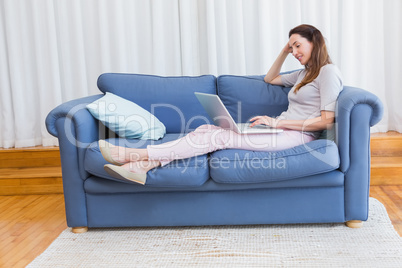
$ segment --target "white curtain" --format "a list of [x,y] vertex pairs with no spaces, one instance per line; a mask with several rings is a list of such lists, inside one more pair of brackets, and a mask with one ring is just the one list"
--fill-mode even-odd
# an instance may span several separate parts
[[[402,74],[402,56],[401,52],[402,36],[402,1],[398,0],[178,0],[113,0],[0,0],[0,103],[1,107],[0,126],[0,147],[20,147],[40,145],[57,145],[57,141],[47,133],[44,123],[46,116],[51,109],[68,100],[99,93],[96,84],[97,77],[103,72],[118,72],[169,75],[233,74],[246,75],[265,74],[288,39],[288,30],[302,23],[313,24],[321,30],[327,40],[331,56],[343,73],[346,85],[364,88],[380,97],[386,108],[383,120],[373,128],[373,132],[392,130],[402,131],[402,91],[398,81]],[[283,71],[302,68],[292,56],[284,64]]]

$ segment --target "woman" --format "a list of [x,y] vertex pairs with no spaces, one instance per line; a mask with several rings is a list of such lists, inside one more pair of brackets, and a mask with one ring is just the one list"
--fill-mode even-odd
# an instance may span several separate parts
[[[288,95],[289,103],[288,110],[284,112],[277,118],[272,118],[264,115],[251,118],[251,127],[262,124],[284,129],[280,134],[240,134],[211,125],[204,125],[180,139],[159,145],[148,146],[144,149],[132,149],[112,145],[104,141],[98,141],[103,157],[112,164],[105,165],[105,170],[114,177],[121,177],[141,184],[145,184],[147,172],[155,167],[162,166],[176,159],[182,159],[204,154],[222,149],[231,148],[259,151],[276,151],[291,148],[316,139],[324,129],[331,128],[334,121],[335,104],[338,96],[343,87],[341,75],[337,67],[333,65],[327,51],[324,38],[319,30],[310,25],[301,25],[289,31],[289,40],[263,80],[274,85],[293,86]],[[281,68],[285,60],[290,53],[306,68],[290,74],[279,75]]]

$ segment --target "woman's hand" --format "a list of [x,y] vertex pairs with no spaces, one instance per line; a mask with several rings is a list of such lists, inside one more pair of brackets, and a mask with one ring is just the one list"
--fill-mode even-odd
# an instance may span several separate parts
[[286,43],[285,47],[282,49],[279,55],[273,64],[264,78],[264,82],[272,84],[275,85],[279,85],[283,86],[283,84],[280,75],[280,71],[283,64],[289,54],[290,53],[291,53],[293,49],[291,47],[290,48],[288,43]]
[[304,120],[290,120],[282,119],[278,120],[274,118],[267,116],[257,116],[251,119],[252,123],[251,122],[250,127],[261,124],[271,126],[275,128],[302,131],[310,132],[311,131],[321,131],[327,129],[331,129],[333,126],[335,115],[335,113],[331,111],[326,111],[321,111],[321,116]]
[[279,121],[274,118],[272,118],[268,116],[257,116],[250,119],[251,122],[250,127],[252,127],[256,125],[265,125],[270,126],[276,128],[278,127],[278,123]]
[[286,54],[286,55],[293,52],[293,48],[289,46],[289,45],[287,42],[282,50],[282,52]]

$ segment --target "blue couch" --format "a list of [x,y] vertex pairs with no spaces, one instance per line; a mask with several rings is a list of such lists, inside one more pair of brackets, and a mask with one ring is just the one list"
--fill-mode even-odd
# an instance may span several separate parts
[[195,96],[194,91],[218,94],[236,122],[244,122],[254,115],[278,116],[288,105],[287,95],[290,89],[265,83],[262,76],[234,76],[164,77],[148,75],[107,73],[98,78],[98,87],[103,93],[110,92],[132,101],[154,114],[166,127],[167,134],[160,140],[127,140],[118,137],[92,116],[85,106],[104,95],[100,94],[66,102],[52,110],[46,120],[47,130],[59,139],[67,222],[74,232],[85,231],[90,227],[176,226],[317,223],[347,222],[359,224],[367,219],[370,181],[370,128],[382,118],[383,106],[376,96],[360,88],[345,87],[338,98],[335,127],[319,139],[291,149],[277,152],[258,152],[242,150],[222,150],[206,155],[172,162],[166,166],[149,171],[146,186],[118,181],[104,171],[103,166],[106,162],[99,151],[98,139],[106,139],[112,143],[129,147],[144,147],[149,144],[159,144],[179,137],[210,120]]

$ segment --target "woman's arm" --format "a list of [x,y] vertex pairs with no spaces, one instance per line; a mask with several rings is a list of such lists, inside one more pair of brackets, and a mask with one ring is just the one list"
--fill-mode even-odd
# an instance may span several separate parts
[[302,131],[321,131],[327,129],[331,129],[333,125],[335,113],[331,111],[325,111],[321,111],[321,116],[305,120],[277,120],[273,118],[266,116],[257,116],[251,119],[252,123],[249,127],[252,127],[256,125],[263,124],[277,128],[288,129]]
[[290,48],[287,42],[285,46],[273,64],[264,78],[264,82],[276,85],[283,85],[281,80],[280,73],[281,68],[284,62],[288,55],[288,54],[292,52],[292,48]]
[[314,118],[305,120],[278,120],[277,124],[276,125],[277,128],[284,128],[293,130],[306,131],[320,131],[333,128],[332,127],[334,122],[334,119],[335,113],[330,111],[321,111],[321,116],[319,117]]

